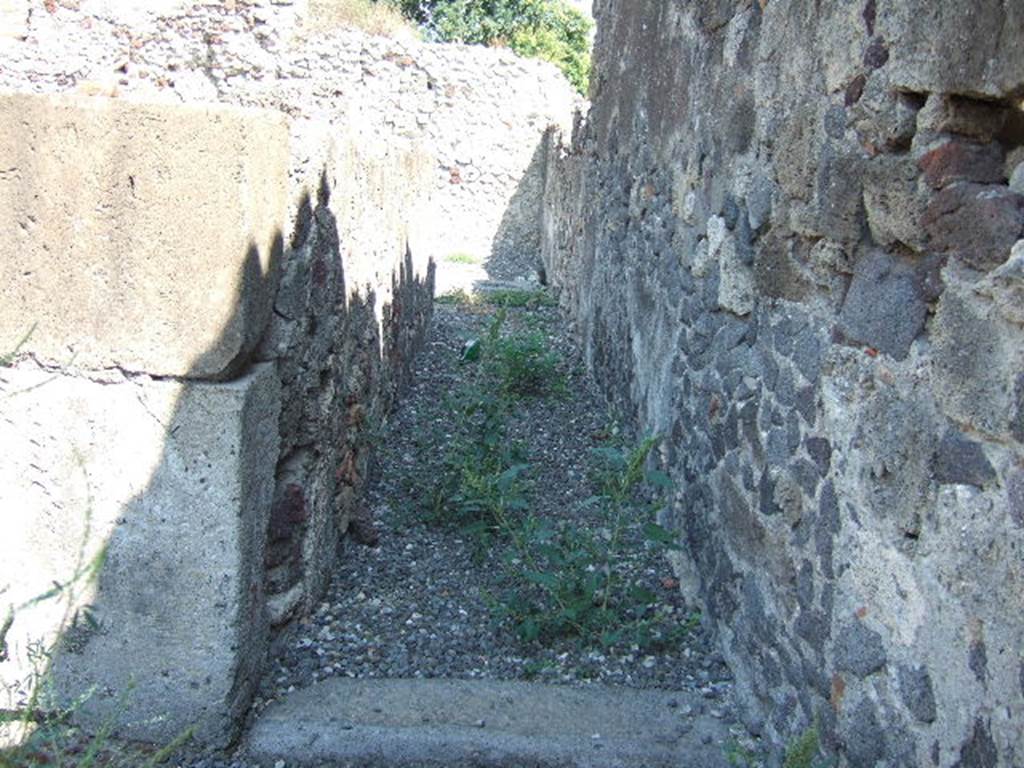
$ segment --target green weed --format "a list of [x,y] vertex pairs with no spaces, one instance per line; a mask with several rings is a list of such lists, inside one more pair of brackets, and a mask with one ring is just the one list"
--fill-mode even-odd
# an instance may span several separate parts
[[525,474],[527,467],[522,447],[510,441],[507,434],[507,422],[510,404],[503,396],[475,387],[466,387],[449,400],[449,410],[454,418],[452,443],[444,459],[444,469],[432,495],[432,503],[428,518],[432,522],[459,525],[469,532],[488,537],[498,529],[498,518],[525,508]]
[[558,305],[557,301],[548,291],[541,289],[534,290],[502,289],[503,290],[488,291],[480,294],[483,301],[494,306],[509,308],[519,308],[534,309],[542,307],[554,307]]
[[792,741],[787,747],[783,764],[783,768],[830,768],[835,762],[827,759],[818,760],[821,751],[820,734],[817,722]]
[[448,263],[467,265],[474,265],[482,263],[482,259],[472,254],[461,252],[454,252],[444,257],[444,261]]
[[586,645],[600,645],[607,648],[624,643],[651,649],[668,646],[692,631],[692,624],[682,625],[660,609],[658,597],[652,591],[623,573],[626,551],[642,545],[667,550],[679,548],[673,535],[652,521],[634,524],[633,519],[651,519],[658,504],[637,510],[631,500],[642,483],[665,487],[667,479],[659,473],[643,471],[646,460],[656,441],[650,438],[631,450],[602,449],[596,454],[602,465],[600,493],[585,502],[596,510],[601,525],[595,531],[566,524],[554,525],[529,516],[506,533],[514,548],[503,558],[510,587],[491,606],[499,618],[510,619],[522,640],[547,642],[559,637],[575,637]]
[[31,337],[37,328],[38,323],[34,323],[25,334],[18,342],[12,350],[0,356],[0,367],[9,367],[17,357],[21,350]]
[[508,398],[564,394],[566,386],[561,357],[549,347],[546,337],[539,329],[511,334],[502,334],[502,327],[507,316],[507,310],[503,308],[496,315],[483,338],[469,339],[464,346],[462,356],[463,362],[479,362],[483,365],[480,377],[481,384],[490,388],[495,388]]
[[724,754],[729,765],[735,768],[752,768],[755,764],[757,757],[756,753],[745,747],[734,739],[728,742],[723,748]]

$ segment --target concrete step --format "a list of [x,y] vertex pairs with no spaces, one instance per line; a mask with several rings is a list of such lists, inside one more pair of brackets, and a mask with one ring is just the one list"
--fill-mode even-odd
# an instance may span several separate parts
[[708,713],[707,703],[697,694],[594,686],[576,688],[535,683],[449,680],[375,680],[331,679],[298,691],[268,707],[256,721],[242,748],[247,759],[261,766],[359,768],[453,768],[460,765],[481,768],[728,768],[724,753],[729,736],[726,725]]

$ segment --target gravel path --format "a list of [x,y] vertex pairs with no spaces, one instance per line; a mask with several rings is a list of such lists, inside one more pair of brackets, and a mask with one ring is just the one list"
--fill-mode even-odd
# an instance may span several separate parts
[[[444,399],[472,374],[472,366],[459,364],[463,343],[484,333],[497,309],[485,303],[438,303],[427,345],[418,358],[414,383],[387,425],[378,449],[378,464],[366,498],[380,535],[377,547],[359,545],[348,539],[328,593],[313,615],[295,623],[277,637],[253,713],[291,691],[328,677],[532,680],[570,685],[603,684],[700,692],[713,715],[733,721],[731,674],[699,625],[668,651],[647,652],[630,645],[603,652],[567,638],[549,647],[521,642],[510,627],[497,625],[485,597],[500,590],[502,575],[490,550],[482,559],[472,537],[453,529],[423,522],[431,491],[441,471],[446,443],[452,436],[452,415]],[[556,307],[508,309],[506,329],[539,328],[559,355],[568,386],[566,396],[523,399],[515,414],[510,432],[528,448],[531,510],[538,515],[568,520],[579,526],[594,526],[593,512],[579,503],[594,494],[592,448],[610,444],[618,432],[615,418],[584,374],[580,355]],[[627,556],[629,572],[657,594],[664,609],[685,622],[693,616],[672,580],[670,568],[660,552],[638,548]],[[195,768],[244,764],[196,756],[191,764]]]

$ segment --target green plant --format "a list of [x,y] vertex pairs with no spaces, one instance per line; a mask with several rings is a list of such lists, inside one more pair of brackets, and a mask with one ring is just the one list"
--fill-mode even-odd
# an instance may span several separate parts
[[462,356],[463,362],[482,362],[482,384],[489,389],[495,389],[508,398],[565,393],[565,378],[561,370],[561,357],[550,349],[543,333],[538,330],[509,334],[502,334],[502,327],[507,316],[507,310],[503,307],[495,316],[483,337],[468,340],[464,346]]
[[460,288],[434,297],[437,304],[467,307],[477,303],[477,295],[469,293]]
[[540,307],[557,307],[558,301],[546,291],[542,289],[533,290],[511,289],[501,289],[486,292],[481,294],[481,298],[485,303],[506,308],[521,308],[534,309]]
[[572,84],[582,93],[586,94],[589,77],[591,21],[563,0],[387,0],[421,26],[430,38],[445,41],[508,47],[520,55],[540,58],[550,61],[560,68]]
[[783,768],[827,768],[829,761],[817,759],[821,750],[820,735],[817,722],[792,741],[787,747],[783,764]]
[[449,401],[448,411],[454,416],[452,441],[444,459],[444,469],[433,491],[428,520],[437,523],[456,524],[481,537],[487,537],[497,530],[499,517],[525,508],[525,462],[522,448],[507,438],[508,401],[502,396],[471,385],[459,391]]
[[756,757],[756,753],[745,747],[735,739],[731,739],[728,743],[723,746],[723,751],[729,765],[735,768],[751,768],[755,763]]
[[454,252],[444,257],[444,261],[455,264],[472,265],[479,264],[483,261],[478,257],[472,254],[461,252]]
[[491,371],[502,390],[509,394],[523,396],[539,396],[565,392],[565,380],[560,368],[561,358],[549,348],[544,335],[538,331],[526,333],[498,338],[484,348],[484,354]]
[[666,646],[693,630],[691,622],[682,625],[659,608],[658,598],[652,591],[623,571],[625,549],[643,545],[664,549],[678,548],[673,535],[652,521],[636,524],[631,521],[638,511],[644,519],[657,509],[657,502],[639,511],[632,498],[643,483],[664,489],[669,481],[661,472],[644,472],[645,461],[657,440],[648,439],[632,450],[602,449],[596,453],[601,463],[601,492],[585,502],[596,510],[600,526],[595,530],[563,524],[556,526],[529,516],[505,531],[513,547],[503,560],[511,587],[491,602],[498,619],[509,619],[523,641],[548,641],[565,636],[576,637],[584,643],[611,647],[625,642],[649,649]]
[[37,327],[38,323],[34,323],[25,334],[18,342],[12,350],[0,356],[0,367],[9,367],[17,357],[21,350],[28,341],[35,331]]

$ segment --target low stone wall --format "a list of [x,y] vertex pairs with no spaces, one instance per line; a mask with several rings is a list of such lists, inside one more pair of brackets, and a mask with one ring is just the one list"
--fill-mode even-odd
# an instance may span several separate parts
[[[279,112],[130,102],[122,99],[9,95],[0,102],[0,221],[9,238],[0,263],[0,334],[6,355],[28,334],[10,365],[0,368],[0,421],[6,437],[0,463],[0,506],[17,512],[0,548],[2,612],[15,620],[5,635],[0,674],[16,705],[29,701],[43,665],[58,701],[85,699],[77,714],[92,725],[112,720],[130,737],[166,742],[193,725],[201,742],[226,744],[245,715],[262,664],[271,626],[317,599],[365,478],[370,435],[406,377],[432,308],[432,264],[414,254],[418,207],[429,196],[429,165],[421,155],[335,132],[303,150],[318,159],[317,185],[299,186],[288,142],[296,127]],[[288,192],[303,190],[291,206]]]
[[415,143],[431,160],[432,202],[420,246],[442,263],[446,255],[465,254],[485,263],[481,275],[505,279],[532,274],[539,265],[538,219],[544,178],[538,144],[550,124],[566,126],[578,97],[553,64],[519,58],[508,51],[474,46],[423,44],[408,34],[401,39],[386,39],[339,27],[322,10],[329,2],[245,2],[203,3],[178,0],[116,5],[106,0],[56,0],[20,13],[24,33],[0,51],[0,88],[41,91],[64,90],[111,95],[141,94],[148,99],[191,102],[222,102],[281,110],[295,118],[296,172],[320,173],[303,134],[327,123],[342,126],[350,133],[382,138],[396,145]]
[[1020,314],[1024,249],[1024,114],[1021,110],[1024,18],[1019,6],[1005,3],[813,3],[804,0],[740,3],[607,2],[600,3],[594,107],[569,147],[552,141],[544,222],[546,265],[579,323],[590,365],[609,393],[634,413],[641,430],[665,436],[661,459],[677,482],[677,498],[664,521],[678,529],[686,551],[676,564],[688,595],[701,601],[740,684],[750,726],[780,747],[816,722],[826,747],[850,766],[1015,766],[1024,758],[1024,573],[1023,318]]

